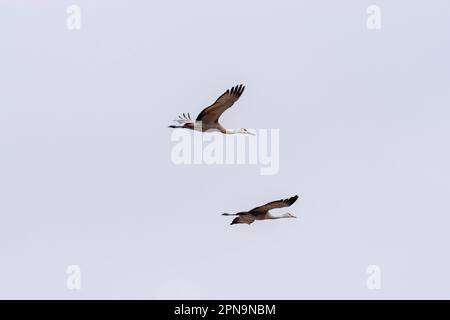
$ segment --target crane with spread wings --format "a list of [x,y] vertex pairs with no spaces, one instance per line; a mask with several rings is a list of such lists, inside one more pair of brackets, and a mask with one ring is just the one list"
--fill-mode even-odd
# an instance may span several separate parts
[[276,219],[287,218],[296,218],[296,216],[289,213],[284,214],[279,216],[274,216],[268,212],[271,210],[280,208],[289,207],[299,198],[296,194],[294,197],[289,198],[270,202],[264,205],[255,208],[249,211],[245,212],[241,212],[234,214],[225,213],[221,215],[228,216],[238,216],[231,221],[231,225],[235,224],[244,223],[249,225],[256,220]]
[[184,114],[174,121],[178,123],[178,125],[172,125],[168,128],[182,128],[200,131],[204,132],[209,131],[217,131],[226,134],[244,134],[255,135],[245,128],[237,129],[238,130],[224,128],[219,122],[220,116],[238,100],[246,87],[241,84],[231,88],[221,95],[213,104],[201,111],[195,120],[192,120],[190,113]]

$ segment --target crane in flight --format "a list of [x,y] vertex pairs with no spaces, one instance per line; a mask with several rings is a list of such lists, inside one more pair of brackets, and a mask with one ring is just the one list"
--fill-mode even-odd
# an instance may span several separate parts
[[231,223],[231,225],[235,224],[244,223],[249,225],[256,220],[278,219],[285,218],[296,218],[296,216],[289,213],[284,214],[279,216],[274,216],[269,213],[270,210],[279,208],[290,207],[298,198],[297,194],[296,196],[286,199],[282,200],[273,201],[261,206],[255,208],[247,212],[239,212],[235,214],[224,213],[221,215],[228,216],[236,216]]
[[169,128],[182,128],[200,131],[204,132],[209,131],[217,131],[226,134],[244,134],[255,135],[245,128],[237,129],[238,130],[224,128],[219,122],[220,116],[238,100],[246,87],[241,84],[231,88],[224,93],[211,105],[202,110],[195,120],[192,120],[189,113],[179,116],[179,119],[173,120],[179,124],[177,125],[170,125]]

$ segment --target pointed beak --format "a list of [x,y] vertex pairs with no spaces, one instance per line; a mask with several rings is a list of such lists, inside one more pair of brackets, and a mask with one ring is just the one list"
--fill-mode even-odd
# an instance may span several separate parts
[[249,131],[246,132],[246,133],[253,136],[256,136],[256,134]]

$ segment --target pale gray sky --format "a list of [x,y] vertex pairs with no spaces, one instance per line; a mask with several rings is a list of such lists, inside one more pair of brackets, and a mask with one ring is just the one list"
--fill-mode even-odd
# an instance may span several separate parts
[[[306,298],[449,298],[450,286],[450,203],[450,152],[448,147],[450,95],[449,1],[260,1],[179,1],[54,1],[0,0],[0,255],[0,298],[213,298],[239,298],[295,299]],[[280,172],[275,176],[261,176],[255,166],[175,166],[171,160],[170,121],[181,112],[198,113],[226,89],[239,83],[247,84],[241,100],[221,118],[227,127],[280,128]],[[300,218],[233,226],[219,213],[240,211],[295,194],[302,196],[289,211]],[[66,266],[73,264],[81,266],[82,288],[77,292],[66,289]],[[68,31],[66,8],[73,3],[82,7],[82,30]],[[366,8],[375,3],[382,9],[381,31],[366,29]],[[380,265],[382,272],[382,290],[366,289],[367,265]]]

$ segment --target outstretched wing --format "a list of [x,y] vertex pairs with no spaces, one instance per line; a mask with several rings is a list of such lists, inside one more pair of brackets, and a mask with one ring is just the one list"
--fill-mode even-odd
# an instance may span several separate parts
[[265,213],[270,210],[279,208],[288,207],[292,205],[298,198],[297,194],[296,196],[286,199],[279,200],[270,202],[262,206],[258,207],[255,208],[249,211],[249,213],[256,214],[260,214]]
[[216,123],[224,111],[231,107],[239,98],[242,94],[245,88],[242,84],[232,88],[228,90],[223,94],[210,106],[204,109],[197,117],[196,121],[201,121],[213,123]]
[[231,225],[238,223],[245,223],[249,224],[253,223],[256,219],[256,218],[253,214],[249,213],[245,213],[247,214],[242,214],[235,218],[231,223]]

